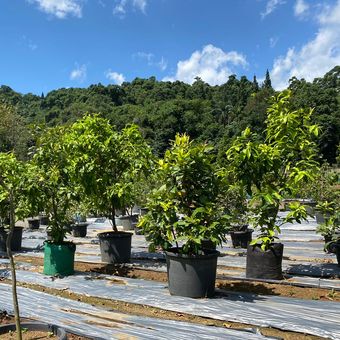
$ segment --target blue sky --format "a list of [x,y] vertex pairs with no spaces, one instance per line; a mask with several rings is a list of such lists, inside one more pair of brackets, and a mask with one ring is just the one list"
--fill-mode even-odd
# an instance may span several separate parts
[[196,76],[213,85],[224,83],[230,74],[245,75],[251,80],[254,74],[261,80],[269,68],[274,87],[280,89],[286,86],[293,75],[309,80],[322,75],[335,66],[340,64],[340,0],[153,0],[0,0],[0,84],[7,85],[22,93],[45,93],[61,87],[86,87],[94,83],[119,84],[123,81],[131,81],[136,77],[144,78],[154,76],[159,80],[181,80],[191,84]]

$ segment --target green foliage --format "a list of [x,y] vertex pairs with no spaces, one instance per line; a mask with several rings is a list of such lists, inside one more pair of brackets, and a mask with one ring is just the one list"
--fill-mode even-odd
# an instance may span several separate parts
[[307,183],[302,186],[299,190],[299,197],[310,198],[316,201],[319,205],[325,202],[340,202],[340,191],[336,188],[338,183],[338,176],[337,172],[326,163],[321,165],[312,182]]
[[17,114],[14,108],[7,104],[2,104],[0,101],[0,152],[14,152],[19,159],[25,159],[27,154],[27,146],[29,138],[29,134],[27,128],[24,118]]
[[171,148],[167,150],[163,159],[159,161],[157,171],[159,186],[152,193],[147,205],[149,211],[143,218],[139,224],[150,243],[150,249],[153,250],[157,247],[168,249],[174,246],[178,247],[182,245],[180,251],[186,254],[197,254],[202,251],[201,242],[208,239],[217,245],[223,241],[227,226],[227,219],[219,207],[217,198],[219,193],[220,181],[213,163],[212,148],[204,144],[193,144],[186,134],[176,136]]
[[11,213],[14,218],[13,224],[18,220],[22,220],[28,216],[32,215],[37,187],[34,175],[34,171],[30,165],[21,161],[17,160],[13,153],[0,153],[0,212],[1,226],[5,227],[9,220]]
[[70,161],[68,152],[66,148],[65,137],[66,127],[54,127],[44,131],[38,139],[33,158],[32,163],[35,167],[38,179],[39,189],[39,199],[36,203],[38,207],[46,213],[50,219],[49,228],[53,242],[57,244],[62,243],[67,232],[67,226],[69,222],[69,210],[72,206],[72,202],[77,198],[77,188],[73,185],[72,178],[70,174]]
[[69,132],[65,135],[68,151],[70,155],[71,172],[74,179],[90,203],[91,207],[97,211],[112,219],[114,229],[116,229],[114,219],[116,209],[125,209],[134,204],[136,197],[136,186],[148,173],[152,168],[152,155],[150,147],[147,145],[136,125],[129,125],[120,132],[114,130],[107,119],[102,118],[97,115],[88,115],[73,124],[70,128]]
[[[248,126],[258,134],[258,138],[264,141],[265,120],[269,97],[276,93],[271,85],[270,75],[267,71],[264,82],[260,87],[255,76],[252,82],[243,76],[238,79],[235,75],[231,75],[226,83],[218,86],[211,86],[198,77],[192,85],[178,81],[172,82],[161,82],[152,77],[148,79],[137,78],[130,83],[124,82],[121,86],[96,84],[85,88],[63,88],[52,91],[45,95],[38,96],[30,93],[23,95],[14,91],[7,86],[0,86],[0,102],[12,107],[18,118],[13,121],[24,128],[20,133],[13,133],[13,129],[3,129],[5,134],[14,136],[17,140],[16,153],[21,158],[25,157],[27,138],[27,124],[45,124],[49,126],[72,123],[86,114],[100,113],[121,131],[127,124],[135,123],[141,128],[142,134],[157,155],[162,157],[177,133],[187,133],[190,137],[202,142],[208,141],[216,148],[215,152],[221,156],[231,144],[233,139],[237,136]],[[322,78],[318,78],[311,82],[307,82],[303,79],[299,80],[293,77],[289,87],[292,91],[291,104],[293,109],[304,107],[315,107],[315,112],[311,120],[320,126],[318,145],[324,160],[331,164],[336,163],[336,151],[340,141],[340,86],[339,81],[340,67],[336,66]],[[1,141],[1,121],[0,123],[0,143]],[[6,151],[13,150],[7,147]]]
[[263,250],[267,250],[274,241],[282,223],[295,221],[300,222],[308,216],[304,207],[297,204],[291,204],[291,211],[281,224],[276,223],[280,202],[285,194],[294,195],[302,183],[312,180],[318,168],[317,162],[315,161],[316,149],[313,139],[317,134],[318,130],[316,126],[310,123],[312,111],[302,109],[292,110],[290,104],[290,91],[285,91],[273,97],[268,111],[265,143],[261,143],[255,134],[248,128],[234,142],[232,146],[227,152],[228,170],[235,173],[237,179],[246,189],[251,198],[249,203],[253,214],[253,223],[260,231],[260,235],[252,244],[260,243]]

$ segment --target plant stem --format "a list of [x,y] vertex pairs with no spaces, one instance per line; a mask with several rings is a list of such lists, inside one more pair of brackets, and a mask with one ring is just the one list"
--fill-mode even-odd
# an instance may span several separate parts
[[16,327],[17,337],[18,340],[22,340],[22,335],[20,321],[19,307],[17,294],[16,283],[16,278],[15,265],[12,252],[11,249],[11,242],[14,231],[15,223],[14,218],[14,216],[13,196],[11,192],[10,197],[10,229],[7,238],[6,242],[7,254],[10,260],[11,273],[12,277],[12,293],[14,310]]
[[111,213],[112,227],[115,232],[119,232],[118,231],[115,220],[115,208],[114,204],[112,204],[111,209]]
[[172,233],[176,244],[177,250],[179,247],[175,234],[174,230],[172,228]]

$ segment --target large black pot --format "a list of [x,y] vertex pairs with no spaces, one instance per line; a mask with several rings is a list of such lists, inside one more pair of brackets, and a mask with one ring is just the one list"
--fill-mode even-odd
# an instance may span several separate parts
[[87,229],[88,223],[81,222],[81,223],[72,224],[72,235],[75,237],[86,237],[87,231]]
[[214,250],[205,250],[203,255],[192,255],[192,256],[180,254],[177,248],[173,248],[165,252],[166,256],[167,265],[168,283],[170,294],[173,295],[197,298],[211,297],[214,295],[215,287],[216,274],[218,251]]
[[252,237],[253,229],[247,229],[243,231],[231,231],[230,234],[232,241],[233,248],[247,248],[249,243],[252,241]]
[[[23,227],[15,226],[11,241],[11,250],[13,251],[17,251],[21,250],[22,238]],[[6,246],[6,242],[8,233],[7,232],[4,228],[0,228],[0,250],[5,251],[6,251],[7,247]]]
[[40,219],[36,218],[32,218],[27,220],[28,222],[28,228],[31,230],[35,230],[39,229],[40,225]]
[[282,266],[283,250],[284,246],[280,243],[273,243],[269,249],[265,251],[261,250],[260,246],[256,245],[248,245],[247,249],[246,270],[246,277],[249,278],[274,279],[280,280],[283,278],[282,273]]
[[[48,333],[52,333],[57,336],[59,340],[67,340],[67,337],[66,333],[64,329],[54,325],[42,323],[40,322],[21,322],[21,327],[30,331],[40,331]],[[16,330],[16,325],[14,324],[6,324],[0,326],[0,334],[3,335],[5,334]]]
[[130,262],[131,253],[131,249],[132,233],[126,232],[121,232],[109,231],[107,232],[103,232],[98,234],[100,246],[102,262],[114,264],[112,263],[125,263]]

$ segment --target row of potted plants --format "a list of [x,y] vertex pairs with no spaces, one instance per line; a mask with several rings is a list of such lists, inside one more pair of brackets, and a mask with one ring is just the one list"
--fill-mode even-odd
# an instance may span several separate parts
[[[91,210],[110,218],[113,230],[98,234],[104,262],[124,262],[129,260],[131,248],[131,233],[118,231],[115,221],[116,212],[133,205],[146,188],[140,185],[144,181],[152,183],[153,190],[149,193],[146,205],[148,212],[138,223],[150,244],[150,249],[165,249],[168,260],[169,282],[172,268],[183,268],[188,272],[190,267],[172,264],[183,260],[207,258],[214,274],[207,275],[213,279],[216,274],[216,262],[218,253],[212,249],[223,242],[228,231],[235,230],[235,225],[239,225],[241,229],[249,222],[260,231],[259,235],[247,248],[247,277],[282,278],[282,264],[283,245],[275,241],[282,224],[289,222],[300,222],[308,216],[304,206],[295,201],[290,204],[290,213],[278,223],[277,215],[284,196],[294,196],[306,182],[313,180],[318,171],[317,152],[313,138],[318,132],[317,126],[311,124],[312,109],[291,110],[290,105],[290,92],[286,91],[274,96],[268,110],[265,141],[247,128],[233,143],[226,153],[224,164],[216,165],[213,149],[204,143],[195,143],[185,135],[178,135],[163,159],[156,161],[137,127],[133,125],[127,127],[120,132],[114,130],[109,121],[97,115],[88,115],[68,127],[58,127],[50,129],[41,135],[33,152],[32,161],[28,163],[31,170],[30,191],[36,193],[24,201],[29,204],[30,212],[44,210],[50,218],[49,230],[52,238],[45,246],[45,273],[66,275],[73,272],[74,245],[65,241],[70,207],[84,204]],[[203,284],[198,282],[198,292],[194,293],[190,279],[186,295],[190,291],[193,296],[209,296],[213,294],[214,283]],[[198,263],[191,271],[198,273],[205,265]],[[181,295],[174,286],[170,282],[170,292]],[[65,253],[70,260],[70,264],[66,265]]]

